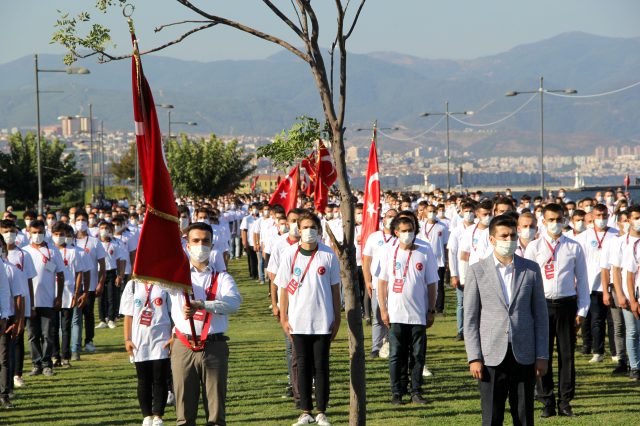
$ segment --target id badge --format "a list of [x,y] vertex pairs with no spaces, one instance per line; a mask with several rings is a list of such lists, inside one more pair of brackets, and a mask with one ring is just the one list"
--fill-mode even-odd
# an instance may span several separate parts
[[394,282],[393,287],[392,289],[394,293],[402,293],[404,285],[404,280],[402,279],[398,279],[396,278]]
[[49,260],[44,265],[46,270],[50,272],[55,272],[56,268],[55,263],[52,261],[54,260]]
[[299,286],[299,284],[295,279],[291,279],[287,286],[287,291],[288,291],[290,295],[294,295]]
[[141,311],[139,324],[145,326],[150,326],[151,324],[152,319],[153,315],[153,311],[149,309],[144,309]]
[[554,279],[555,273],[555,262],[549,262],[545,264],[544,268],[545,276],[547,280],[551,280]]
[[205,315],[205,311],[203,308],[202,310],[198,310],[194,313],[193,318],[194,320],[199,321],[204,321]]

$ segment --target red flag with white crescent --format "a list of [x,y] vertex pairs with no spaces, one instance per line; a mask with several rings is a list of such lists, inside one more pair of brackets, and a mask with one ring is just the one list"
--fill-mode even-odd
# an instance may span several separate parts
[[297,198],[299,189],[299,170],[298,166],[294,166],[286,178],[280,180],[279,184],[269,201],[269,205],[281,205],[284,209],[286,214],[296,207]]
[[138,244],[136,257],[133,267],[133,278],[187,291],[191,291],[191,281],[189,261],[182,247],[177,208],[175,203],[173,190],[165,159],[160,130],[152,94],[143,72],[136,37],[132,30],[132,40],[134,48],[132,59],[132,83],[135,130],[140,173],[147,209]]
[[361,239],[360,243],[363,250],[368,236],[377,231],[379,227],[380,214],[379,210],[380,202],[380,184],[375,136],[371,144],[369,156],[367,172],[365,183],[363,207],[364,208],[362,224]]
[[316,157],[316,174],[317,174],[314,191],[314,203],[317,210],[323,212],[328,202],[328,195],[329,189],[337,179],[337,173],[329,151],[321,140],[320,141]]
[[302,190],[304,191],[306,196],[313,196],[315,189],[315,185],[317,178],[316,159],[316,151],[314,150],[310,155],[301,162],[301,166],[305,169],[308,183]]
[[629,186],[631,182],[629,174],[626,174],[625,178],[624,179],[624,186],[627,187]]

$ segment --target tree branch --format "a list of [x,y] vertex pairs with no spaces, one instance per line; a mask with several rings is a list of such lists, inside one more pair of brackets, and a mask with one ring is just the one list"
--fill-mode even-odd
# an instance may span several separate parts
[[344,36],[346,41],[349,37],[350,37],[356,25],[359,18],[361,12],[366,1],[367,0],[361,0],[355,16],[350,28],[346,35]]
[[300,14],[298,11],[298,9],[294,3],[294,0],[290,0],[291,4],[292,7],[297,17],[298,23],[300,27],[300,28],[304,30]]
[[235,21],[210,14],[197,7],[187,0],[177,0],[177,1],[198,14],[216,23],[231,27],[265,40],[281,46],[288,50],[308,63],[311,61],[311,57],[298,49],[289,43],[277,37],[265,33]]
[[342,133],[342,125],[344,121],[346,98],[346,62],[347,58],[346,45],[346,37],[344,37],[344,10],[342,9],[340,0],[335,0],[338,11],[338,18],[337,33],[336,37],[338,44],[340,55],[340,89],[338,113],[338,120],[340,124],[340,130]]
[[284,22],[301,38],[304,38],[301,30],[282,12],[269,0],[261,0]]
[[208,20],[207,21],[189,20],[183,20],[185,21],[180,21],[172,23],[166,24],[161,25],[155,28],[154,27],[154,32],[159,32],[165,28],[166,27],[167,27],[189,23],[212,23],[212,21]]

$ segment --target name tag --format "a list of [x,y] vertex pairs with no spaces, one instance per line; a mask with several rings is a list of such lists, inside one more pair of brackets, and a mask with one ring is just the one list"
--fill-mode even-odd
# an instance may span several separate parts
[[549,262],[545,264],[544,269],[546,279],[550,280],[554,279],[555,273],[555,262]]
[[206,313],[204,309],[194,312],[193,319],[197,321],[204,321],[204,320]]
[[153,316],[153,311],[149,309],[144,309],[141,311],[139,324],[143,326],[150,326]]
[[45,269],[50,272],[55,272],[56,268],[55,263],[51,260],[49,261],[47,261],[44,266],[45,266]]
[[295,279],[291,279],[287,286],[287,291],[288,291],[290,295],[294,295],[297,290],[299,286],[299,284]]
[[394,293],[402,293],[404,285],[404,280],[402,279],[395,279],[394,282],[393,287],[392,289]]

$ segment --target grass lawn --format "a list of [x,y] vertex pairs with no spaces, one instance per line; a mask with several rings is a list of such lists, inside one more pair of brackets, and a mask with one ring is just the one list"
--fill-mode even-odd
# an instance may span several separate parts
[[[123,349],[121,324],[114,330],[97,330],[95,342],[98,347],[98,353],[85,355],[68,370],[58,370],[55,377],[25,377],[28,386],[17,390],[16,409],[0,413],[0,424],[14,426],[39,424],[52,425],[133,425],[142,423],[137,401],[135,371]],[[247,279],[246,260],[231,262],[230,269],[237,281],[244,299],[240,312],[232,317],[230,331],[230,366],[227,408],[229,424],[286,425],[293,423],[298,415],[291,400],[282,398],[286,383],[286,370],[283,335],[278,323],[270,315],[267,288]],[[436,318],[436,323],[428,332],[427,362],[435,377],[425,379],[425,396],[430,402],[425,406],[407,405],[396,407],[390,404],[388,368],[385,360],[367,361],[367,401],[368,423],[372,425],[477,425],[481,422],[477,384],[469,377],[463,344],[452,340],[455,333],[455,296],[450,290],[447,294],[447,316]],[[607,355],[605,362],[594,366],[587,363],[589,357],[577,355],[577,396],[572,405],[578,417],[571,419],[555,417],[537,423],[552,425],[640,425],[638,406],[640,400],[640,387],[624,377],[609,375],[614,366]],[[348,353],[345,320],[343,326],[331,350],[331,395],[328,415],[333,424],[348,424]],[[165,419],[169,425],[175,423],[174,407],[168,407]],[[370,348],[370,327],[365,327],[366,347]],[[29,372],[30,364],[28,356],[24,368]]]

